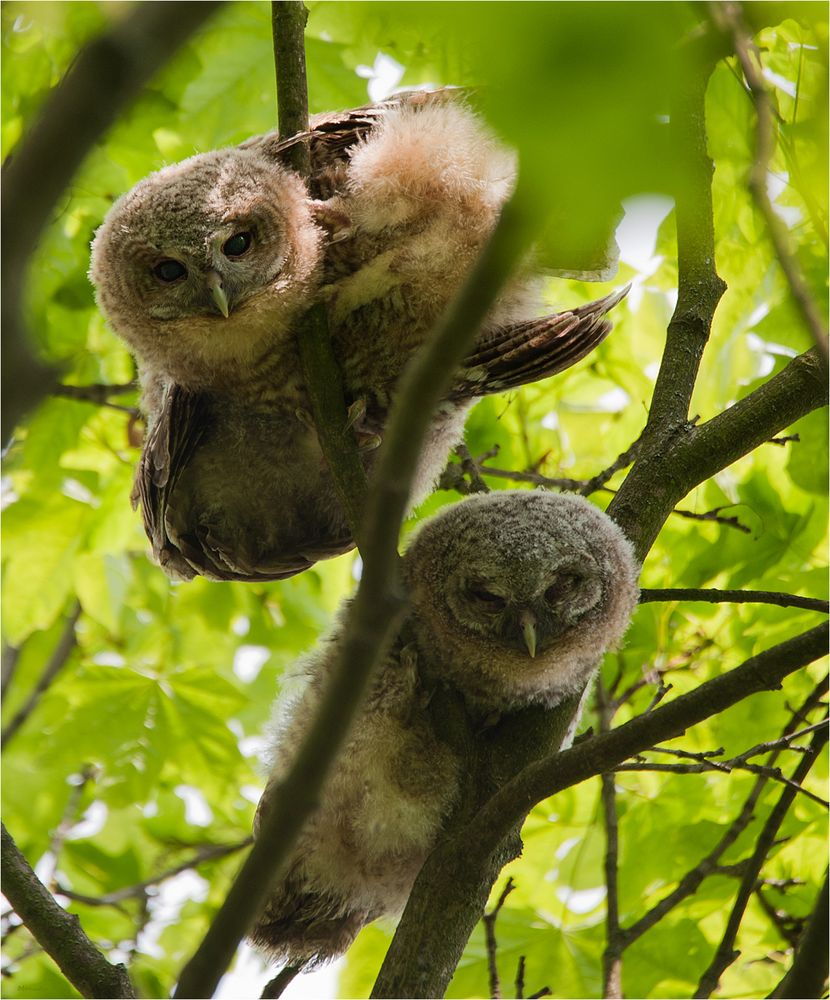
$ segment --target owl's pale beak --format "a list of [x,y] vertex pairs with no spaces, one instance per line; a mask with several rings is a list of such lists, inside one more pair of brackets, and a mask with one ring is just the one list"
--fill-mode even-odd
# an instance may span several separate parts
[[519,622],[526,647],[531,658],[535,658],[537,643],[536,618],[530,610],[524,609],[519,616]]
[[207,285],[211,292],[212,298],[225,318],[229,317],[229,306],[228,299],[222,284],[222,280],[219,274],[214,271],[210,271],[207,276],[206,281]]

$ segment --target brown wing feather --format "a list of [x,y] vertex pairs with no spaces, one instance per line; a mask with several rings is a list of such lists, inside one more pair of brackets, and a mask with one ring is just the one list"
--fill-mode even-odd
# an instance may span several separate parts
[[177,385],[171,385],[165,388],[160,411],[147,438],[137,467],[132,497],[133,507],[141,506],[145,531],[151,543],[155,558],[167,571],[189,580],[196,575],[180,548],[169,536],[167,526],[168,503],[181,474],[203,435],[207,413],[204,398],[200,395],[187,392]]
[[309,143],[312,169],[309,185],[311,194],[316,198],[328,198],[333,194],[336,181],[331,175],[347,163],[349,150],[369,133],[387,110],[404,105],[411,107],[430,106],[467,98],[472,94],[471,88],[446,87],[431,91],[407,91],[396,94],[384,101],[344,111],[319,114],[310,119],[309,130],[282,141],[276,132],[252,138],[241,144],[240,148],[258,147],[270,156],[279,157],[282,152],[301,142]]
[[154,557],[169,575],[189,580],[198,574],[217,580],[254,582],[284,579],[309,569],[318,559],[329,558],[346,552],[354,547],[353,539],[346,537],[328,540],[311,540],[272,562],[258,560],[256,565],[249,564],[240,553],[230,550],[206,528],[188,521],[188,515],[179,516],[175,503],[175,490],[183,472],[199,445],[211,417],[206,396],[188,392],[175,384],[165,389],[159,414],[147,438],[137,468],[132,497],[134,508],[140,504],[146,533],[151,543]]
[[563,312],[502,328],[482,342],[466,359],[448,396],[451,400],[467,399],[514,388],[555,374],[571,366],[592,351],[609,333],[612,327],[605,314],[628,293],[629,285],[603,298]]

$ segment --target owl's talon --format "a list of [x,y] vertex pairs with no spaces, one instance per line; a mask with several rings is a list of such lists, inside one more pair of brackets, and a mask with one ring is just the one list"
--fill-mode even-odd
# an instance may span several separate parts
[[358,442],[358,452],[362,453],[374,451],[382,444],[382,437],[374,433],[357,434]]
[[366,415],[367,406],[365,398],[358,398],[348,407],[347,414],[347,420],[343,430],[347,431],[358,423]]
[[303,408],[299,407],[294,410],[294,417],[305,427],[310,430],[316,431],[316,426],[310,412]]

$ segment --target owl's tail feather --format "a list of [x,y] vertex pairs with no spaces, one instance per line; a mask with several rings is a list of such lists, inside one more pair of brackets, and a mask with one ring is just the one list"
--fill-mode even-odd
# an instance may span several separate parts
[[484,336],[476,348],[466,359],[449,394],[450,399],[467,399],[507,390],[551,376],[571,366],[588,354],[603,341],[613,326],[605,315],[626,296],[630,285],[601,299],[587,303],[570,310],[500,328],[488,336]]

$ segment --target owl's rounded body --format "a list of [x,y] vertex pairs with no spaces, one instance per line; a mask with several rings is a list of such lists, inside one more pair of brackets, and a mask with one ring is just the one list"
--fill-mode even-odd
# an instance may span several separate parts
[[[202,154],[152,174],[116,203],[95,238],[91,270],[99,305],[138,358],[149,428],[148,444],[138,470],[137,492],[156,557],[173,575],[247,579],[278,578],[307,567],[315,559],[343,551],[348,532],[316,442],[295,337],[300,317],[315,301],[325,303],[333,347],[343,373],[347,401],[363,412],[354,425],[367,473],[371,471],[399,376],[465,278],[493,227],[514,182],[514,158],[452,91],[403,95],[385,104],[315,119],[307,136],[314,170],[306,182],[279,162],[284,145],[276,135],[259,136],[236,148]],[[611,327],[603,317],[619,296],[539,321],[538,279],[525,267],[493,308],[426,441],[411,504],[427,495],[461,433],[467,408],[476,397],[544,377],[573,363],[594,347]]]
[[[320,805],[300,837],[287,870],[254,927],[251,939],[268,951],[273,960],[315,964],[340,955],[364,925],[382,915],[393,915],[403,909],[414,881],[455,800],[459,776],[457,759],[433,731],[421,694],[414,653],[398,642],[389,654],[362,713],[325,786]],[[307,659],[308,685],[280,720],[269,754],[275,763],[257,815],[267,806],[270,790],[288,770],[317,708],[336,656],[339,635],[337,629],[321,651]]]
[[[445,509],[422,526],[404,557],[404,582],[410,608],[323,790],[320,805],[300,837],[287,868],[255,926],[251,939],[278,960],[306,967],[343,953],[363,925],[382,915],[394,915],[403,908],[422,864],[438,839],[469,775],[478,768],[474,740],[450,738],[442,727],[445,716],[431,712],[435,691],[444,686],[460,694],[479,734],[495,716],[538,704],[553,706],[584,688],[605,652],[619,643],[637,602],[637,564],[630,545],[612,520],[582,498],[537,492],[510,491],[471,498]],[[344,615],[329,637],[303,664],[307,686],[285,711],[277,711],[268,757],[273,769],[258,812],[268,809],[274,788],[290,766],[314,716],[339,654]]]

